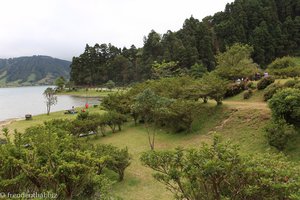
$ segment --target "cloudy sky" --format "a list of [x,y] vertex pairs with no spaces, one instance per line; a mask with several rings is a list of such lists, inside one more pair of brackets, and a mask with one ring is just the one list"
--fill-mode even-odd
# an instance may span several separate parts
[[201,19],[216,12],[224,10],[226,3],[233,1],[231,0],[0,0],[0,58],[37,55],[47,55],[68,60],[82,53],[86,44],[105,43],[111,43],[119,47],[128,46],[134,44],[138,47],[142,46],[144,37],[153,29],[160,33],[164,33],[168,30],[176,31],[182,27],[184,20],[192,15],[196,18]]

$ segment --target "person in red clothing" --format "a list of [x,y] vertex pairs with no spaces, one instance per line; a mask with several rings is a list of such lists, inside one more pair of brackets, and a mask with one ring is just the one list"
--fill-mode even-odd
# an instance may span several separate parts
[[86,110],[87,109],[88,109],[89,106],[87,102],[85,105]]

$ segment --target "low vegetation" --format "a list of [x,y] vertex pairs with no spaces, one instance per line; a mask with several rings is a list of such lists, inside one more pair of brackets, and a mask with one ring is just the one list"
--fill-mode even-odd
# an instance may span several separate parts
[[109,199],[111,194],[109,189],[113,181],[104,173],[105,168],[111,170],[119,174],[119,180],[123,180],[124,170],[130,165],[130,158],[127,149],[121,149],[111,146],[96,145],[80,142],[78,138],[71,136],[64,124],[51,121],[42,125],[28,128],[24,133],[15,132],[13,141],[9,138],[7,129],[3,130],[6,139],[5,144],[0,145],[0,173],[1,179],[0,183],[3,193],[16,193],[20,194],[25,191],[31,193],[48,191],[56,195],[56,199],[73,199],[84,198],[91,199],[96,198],[105,199]]
[[147,152],[142,154],[141,160],[144,165],[151,168],[155,171],[154,178],[165,185],[167,189],[174,194],[174,199],[204,200],[239,199],[279,199],[298,198],[300,184],[299,179],[299,166],[296,167],[294,163],[290,163],[280,156],[274,157],[270,155],[265,155],[260,157],[242,156],[239,153],[237,147],[226,143],[221,143],[218,138],[214,138],[214,141],[212,145],[203,144],[200,149],[178,149],[170,151]]

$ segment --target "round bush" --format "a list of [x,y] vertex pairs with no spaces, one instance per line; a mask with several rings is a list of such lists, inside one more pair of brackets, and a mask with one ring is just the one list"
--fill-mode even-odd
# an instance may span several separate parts
[[248,99],[252,96],[253,92],[251,89],[249,89],[244,93],[243,97],[244,99]]
[[245,85],[242,83],[238,84],[236,83],[232,83],[228,85],[225,95],[225,98],[234,96],[240,93],[244,90]]
[[291,125],[287,124],[283,119],[276,121],[269,124],[266,128],[266,136],[268,141],[270,145],[276,147],[278,150],[283,151],[286,146],[290,138],[297,133],[293,125]]
[[255,89],[256,88],[255,84],[251,81],[249,81],[248,83],[247,81],[245,88],[248,89]]
[[258,90],[262,90],[264,89],[271,84],[275,82],[275,78],[271,76],[267,76],[269,77],[265,77],[258,82],[257,84],[257,88]]
[[269,106],[271,109],[273,116],[276,120],[279,119],[283,119],[289,123],[292,124],[296,125],[300,125],[300,90],[298,89],[291,88],[288,88],[281,90],[274,94],[272,98],[268,101]]

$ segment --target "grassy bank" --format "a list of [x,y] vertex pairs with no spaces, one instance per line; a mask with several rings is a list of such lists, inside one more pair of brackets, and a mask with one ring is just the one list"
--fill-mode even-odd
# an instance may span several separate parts
[[[22,132],[27,128],[31,126],[38,125],[50,120],[57,119],[75,119],[77,115],[75,114],[64,114],[65,111],[59,111],[55,112],[51,112],[50,115],[45,114],[33,116],[32,120],[23,120],[13,121],[12,123],[2,126],[8,128],[11,132],[16,129],[21,132]],[[104,112],[99,109],[100,108],[95,108],[91,107],[87,110],[91,113],[99,113]],[[79,113],[79,111],[84,108],[76,108],[76,109]]]

